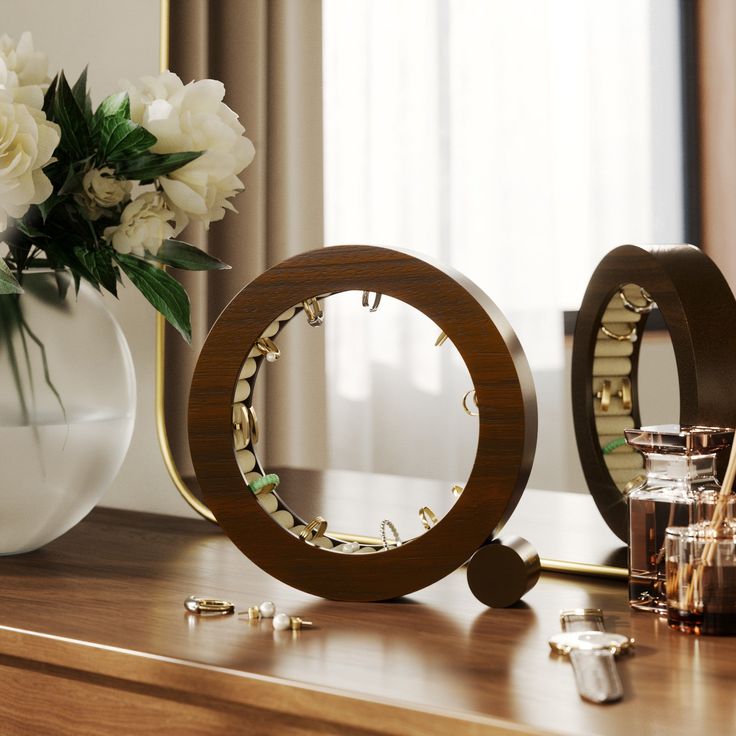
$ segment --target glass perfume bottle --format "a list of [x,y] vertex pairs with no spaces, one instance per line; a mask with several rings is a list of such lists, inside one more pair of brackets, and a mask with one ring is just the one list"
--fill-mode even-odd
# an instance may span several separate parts
[[625,429],[626,442],[644,455],[646,474],[642,484],[630,491],[627,497],[629,513],[629,603],[634,609],[666,613],[665,575],[665,532],[668,527],[684,527],[711,519],[720,487],[716,477],[716,452],[731,446],[735,430],[726,428],[670,425]]

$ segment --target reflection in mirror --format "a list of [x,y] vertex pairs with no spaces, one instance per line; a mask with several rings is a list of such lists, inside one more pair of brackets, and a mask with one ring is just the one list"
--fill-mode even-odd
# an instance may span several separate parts
[[[449,512],[471,470],[478,441],[478,422],[473,403],[471,381],[467,368],[450,340],[440,338],[440,329],[418,310],[390,297],[357,292],[315,297],[287,310],[264,331],[244,361],[233,395],[233,449],[245,483],[271,518],[307,543],[345,553],[367,553],[392,549],[431,529]],[[262,406],[266,377],[257,382],[261,370],[270,375],[288,369],[288,363],[300,359],[293,333],[320,330],[340,313],[351,315],[354,333],[371,333],[378,356],[384,356],[391,371],[393,390],[397,391],[395,411],[375,417],[373,422],[355,422],[359,430],[373,435],[375,451],[381,453],[389,473],[407,476],[405,465],[421,459],[421,466],[411,465],[409,474],[448,479],[441,494],[435,485],[407,480],[398,486],[376,475],[369,493],[356,497],[349,489],[327,489],[316,498],[308,497],[271,472],[260,442],[261,431],[256,406]],[[366,357],[347,343],[341,362],[328,380],[351,388],[354,393],[366,390],[362,382],[371,379],[366,374]],[[402,365],[402,342],[391,345],[380,339],[388,326],[398,318],[405,318],[408,329],[403,337],[424,352],[421,363]],[[415,415],[407,414],[401,407],[402,395],[418,391],[423,393],[422,411]],[[401,446],[394,447],[381,443],[387,425],[400,424]],[[347,440],[334,434],[334,425],[328,422],[326,442],[331,449]],[[440,373],[455,389],[451,394],[437,390]],[[313,378],[307,363],[300,367],[306,387]],[[448,458],[448,448],[455,448],[455,453]]]

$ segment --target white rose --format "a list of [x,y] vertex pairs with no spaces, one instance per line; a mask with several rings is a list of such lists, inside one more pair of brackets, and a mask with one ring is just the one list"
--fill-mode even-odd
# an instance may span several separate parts
[[151,150],[160,153],[170,153],[187,151],[205,151],[199,158],[159,180],[169,205],[177,215],[177,234],[190,219],[203,222],[207,227],[210,222],[222,219],[226,209],[235,210],[228,200],[244,188],[237,175],[254,160],[255,150],[236,114],[222,102],[225,91],[222,83],[209,79],[192,82],[186,85],[173,73],[167,72],[157,77],[146,77],[141,80],[140,87],[130,85],[131,118],[158,138]]
[[90,220],[97,220],[103,215],[110,215],[110,210],[125,200],[129,198],[132,187],[132,182],[116,178],[114,170],[108,166],[101,169],[92,168],[84,174],[82,185],[82,192],[75,193],[75,199]]
[[0,232],[6,228],[8,217],[21,218],[32,204],[40,204],[52,194],[52,184],[41,169],[51,160],[54,151],[60,141],[61,134],[59,126],[49,121],[41,110],[15,102],[7,91],[0,89]]
[[140,195],[126,206],[121,215],[120,225],[105,228],[104,237],[117,252],[124,254],[132,253],[143,258],[146,251],[155,256],[164,240],[173,236],[175,230],[169,221],[174,219],[174,213],[168,209],[163,196],[157,192],[147,192]]
[[48,89],[51,80],[48,74],[48,59],[46,55],[35,50],[31,34],[25,31],[17,42],[5,34],[0,39],[0,87],[10,91],[15,101],[40,109],[42,108],[44,92]]

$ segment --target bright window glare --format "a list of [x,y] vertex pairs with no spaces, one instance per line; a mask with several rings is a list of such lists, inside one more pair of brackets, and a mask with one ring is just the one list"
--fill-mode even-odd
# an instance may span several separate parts
[[[595,265],[608,250],[622,243],[683,242],[683,170],[678,0],[393,0],[324,0],[325,242],[393,245],[419,251],[456,268],[475,281],[506,314],[516,330],[534,372],[562,372],[565,360],[561,312],[576,309]],[[415,384],[434,394],[446,390],[439,351],[414,361],[415,343],[398,339],[402,318],[391,321],[394,334],[351,334],[352,316],[334,310],[328,325],[327,365],[331,392],[358,398],[357,376],[346,377],[341,354],[360,352],[373,365],[386,360],[385,345],[393,345],[389,359],[400,362]],[[540,392],[540,414],[547,398]],[[331,411],[332,423],[342,421]]]

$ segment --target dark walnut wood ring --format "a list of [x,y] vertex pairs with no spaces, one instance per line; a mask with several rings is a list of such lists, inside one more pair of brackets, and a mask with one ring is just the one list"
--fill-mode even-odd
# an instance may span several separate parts
[[[459,567],[504,524],[515,507],[528,479],[536,442],[536,403],[531,374],[517,339],[500,311],[477,286],[461,275],[409,253],[379,247],[355,245],[324,248],[293,257],[268,270],[240,292],[218,318],[202,350],[194,373],[189,404],[189,437],[194,468],[205,499],[221,527],[244,554],[265,571],[293,587],[326,598],[359,601],[384,600],[404,595],[432,584]],[[309,544],[282,528],[262,510],[253,494],[245,488],[243,477],[234,457],[232,414],[233,391],[246,355],[264,330],[287,310],[317,295],[332,294],[349,290],[374,292],[397,298],[423,312],[448,335],[464,359],[476,391],[479,408],[479,438],[476,458],[465,489],[448,514],[427,532],[391,551],[357,555],[332,552]],[[297,360],[297,356],[283,356],[280,360]]]
[[[647,319],[647,313],[626,312],[618,290],[628,286],[633,303],[640,288],[651,296],[661,313],[671,336],[678,371],[681,425],[733,426],[736,421],[736,392],[732,389],[736,370],[736,301],[720,270],[700,249],[690,245],[663,246],[646,249],[632,245],[625,245],[614,249],[603,258],[590,279],[577,319],[572,354],[572,407],[577,445],[587,484],[601,514],[611,529],[624,541],[628,540],[627,504],[621,487],[623,478],[615,478],[616,470],[611,468],[613,454],[604,456],[602,448],[607,439],[601,422],[607,410],[601,410],[600,385],[608,374],[601,366],[601,354],[607,346],[606,335],[601,333],[601,326],[609,314],[624,314],[636,331],[636,341],[629,343],[629,371],[626,376],[615,368],[604,393],[604,404],[615,388],[616,375],[630,380],[630,405],[619,411],[634,426],[640,426],[637,372],[642,333]],[[613,325],[613,334],[624,334],[627,323]],[[622,406],[614,395],[611,405]],[[642,472],[630,470],[632,477]],[[613,343],[609,338],[609,352]]]

